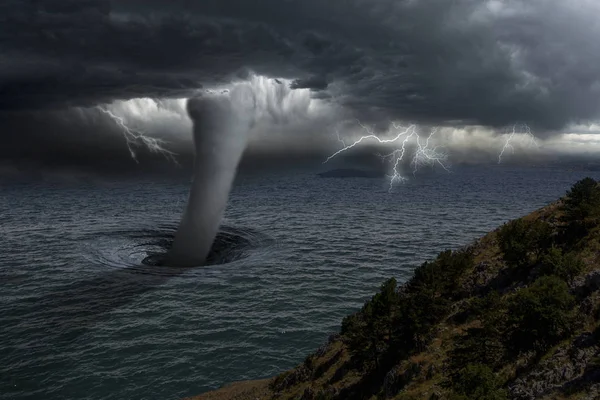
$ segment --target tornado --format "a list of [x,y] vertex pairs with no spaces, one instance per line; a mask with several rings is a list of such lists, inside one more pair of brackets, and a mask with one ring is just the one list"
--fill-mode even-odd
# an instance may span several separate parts
[[193,179],[186,208],[174,238],[173,244],[167,259],[168,265],[176,267],[190,267],[204,265],[220,225],[239,163],[248,142],[248,135],[253,122],[255,102],[253,91],[247,86],[240,84],[227,93],[202,95],[188,100],[187,111],[193,123],[193,138],[195,150],[195,157],[193,169]]

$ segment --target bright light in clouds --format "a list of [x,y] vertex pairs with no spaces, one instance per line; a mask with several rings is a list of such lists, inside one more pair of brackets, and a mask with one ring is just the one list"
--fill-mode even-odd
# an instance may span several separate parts
[[572,134],[600,134],[600,124],[598,123],[591,123],[593,124],[585,125],[573,125],[566,129],[565,128],[565,133]]
[[[255,95],[255,123],[250,133],[249,146],[259,150],[275,152],[283,150],[304,153],[314,150],[316,146],[324,146],[328,140],[327,133],[324,128],[334,123],[340,113],[336,105],[312,97],[309,89],[290,89],[291,80],[273,79],[254,75],[248,80]],[[141,132],[148,137],[164,140],[168,149],[172,145],[178,147],[185,146],[191,151],[192,125],[186,110],[187,99],[159,99],[141,98],[124,101],[116,101],[103,107],[124,121],[128,128]],[[218,93],[230,90],[238,83],[207,88],[197,94],[216,92]]]
[[[333,102],[313,98],[309,89],[290,89],[291,80],[273,79],[260,76],[253,76],[248,80],[255,95],[255,123],[250,133],[249,147],[259,152],[276,153],[280,152],[323,153],[339,150],[340,143],[338,138],[342,137],[348,144],[364,135],[364,131],[357,125],[340,124],[349,116],[348,112]],[[453,127],[438,127],[436,134],[430,140],[431,146],[443,148],[450,161],[485,162],[496,160],[510,138],[510,148],[503,153],[502,162],[510,162],[513,157],[521,158],[563,154],[600,154],[600,124],[594,123],[587,125],[574,125],[555,135],[538,135],[532,130],[537,145],[532,145],[532,137],[526,132],[512,133],[511,126],[504,130],[494,130],[483,126]],[[187,99],[163,99],[140,98],[124,101],[116,101],[103,107],[120,118],[130,128],[143,133],[146,137],[159,139],[165,142],[165,147],[178,153],[182,150],[191,152],[191,134],[192,124],[186,112]],[[224,86],[214,87],[203,90],[219,92],[230,90],[236,83]],[[378,134],[382,137],[394,137],[395,130]],[[384,143],[382,151],[387,150]]]
[[546,141],[546,147],[556,153],[566,153],[576,155],[596,155],[600,154],[600,133],[596,134],[592,133],[585,134],[577,133],[567,133]]
[[173,99],[159,100],[148,98],[141,98],[124,101],[116,101],[104,107],[125,121],[124,122],[131,128],[143,131],[145,135],[152,137],[159,137],[167,141],[178,136],[188,136],[192,126],[191,121],[187,115],[186,106],[187,99]]

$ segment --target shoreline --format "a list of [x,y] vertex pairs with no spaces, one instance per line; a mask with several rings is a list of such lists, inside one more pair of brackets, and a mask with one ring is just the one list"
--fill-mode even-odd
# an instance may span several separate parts
[[[383,284],[380,291],[359,311],[344,318],[340,334],[333,337],[296,367],[271,378],[230,383],[221,388],[191,397],[185,400],[226,400],[293,399],[310,400],[345,399],[535,399],[539,398],[592,399],[600,395],[600,363],[600,231],[599,212],[586,219],[587,229],[575,242],[570,239],[572,223],[564,222],[568,208],[562,198],[518,219],[506,223],[461,249],[443,252],[435,259],[416,268],[410,281],[398,286],[393,278]],[[546,316],[532,325],[527,322],[561,307],[563,311],[556,323],[566,325],[552,336],[546,333],[553,328],[543,328]],[[542,310],[521,319],[511,318],[521,301],[534,301]],[[466,382],[485,379],[489,397],[476,395]],[[548,272],[547,264],[569,267],[566,273],[558,268]],[[595,195],[593,206],[600,210],[600,196]],[[415,331],[408,336],[403,332],[415,323]],[[522,344],[527,341],[528,333],[531,337],[531,345]],[[515,259],[510,252],[522,251]],[[537,303],[534,294],[545,299]],[[531,305],[522,309],[526,316]],[[558,302],[549,309],[543,306]],[[578,354],[579,360],[569,354]],[[569,369],[570,374],[560,374]]]

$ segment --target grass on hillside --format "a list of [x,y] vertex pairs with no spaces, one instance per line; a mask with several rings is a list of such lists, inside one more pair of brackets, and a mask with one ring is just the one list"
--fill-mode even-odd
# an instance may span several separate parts
[[[345,399],[400,399],[499,400],[509,398],[509,389],[519,377],[524,377],[541,363],[553,361],[579,335],[588,332],[597,342],[600,335],[600,292],[586,287],[584,276],[600,268],[600,184],[589,177],[576,183],[564,198],[527,216],[507,223],[466,248],[444,251],[434,260],[417,267],[412,278],[400,287],[393,277],[382,283],[379,291],[356,313],[348,316],[342,321],[341,332],[299,366],[253,388],[255,394],[238,397],[199,397],[199,399],[297,399],[308,400]],[[551,393],[551,398],[576,399],[588,390],[585,381]]]

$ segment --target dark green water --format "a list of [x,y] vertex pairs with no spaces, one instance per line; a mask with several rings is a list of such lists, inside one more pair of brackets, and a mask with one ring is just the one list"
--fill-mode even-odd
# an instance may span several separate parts
[[452,174],[440,173],[420,176],[389,194],[384,179],[322,179],[309,172],[249,176],[238,180],[230,200],[221,241],[231,262],[187,270],[174,270],[146,265],[142,261],[149,255],[163,252],[179,219],[187,196],[188,184],[156,181],[76,183],[37,182],[4,184],[0,187],[0,298],[0,399],[175,399],[209,390],[230,381],[268,377],[294,366],[338,329],[342,316],[359,308],[386,277],[408,278],[413,268],[442,250],[462,246],[509,219],[521,216],[561,196],[576,180],[591,173],[547,169],[519,169],[502,167],[455,168]]

